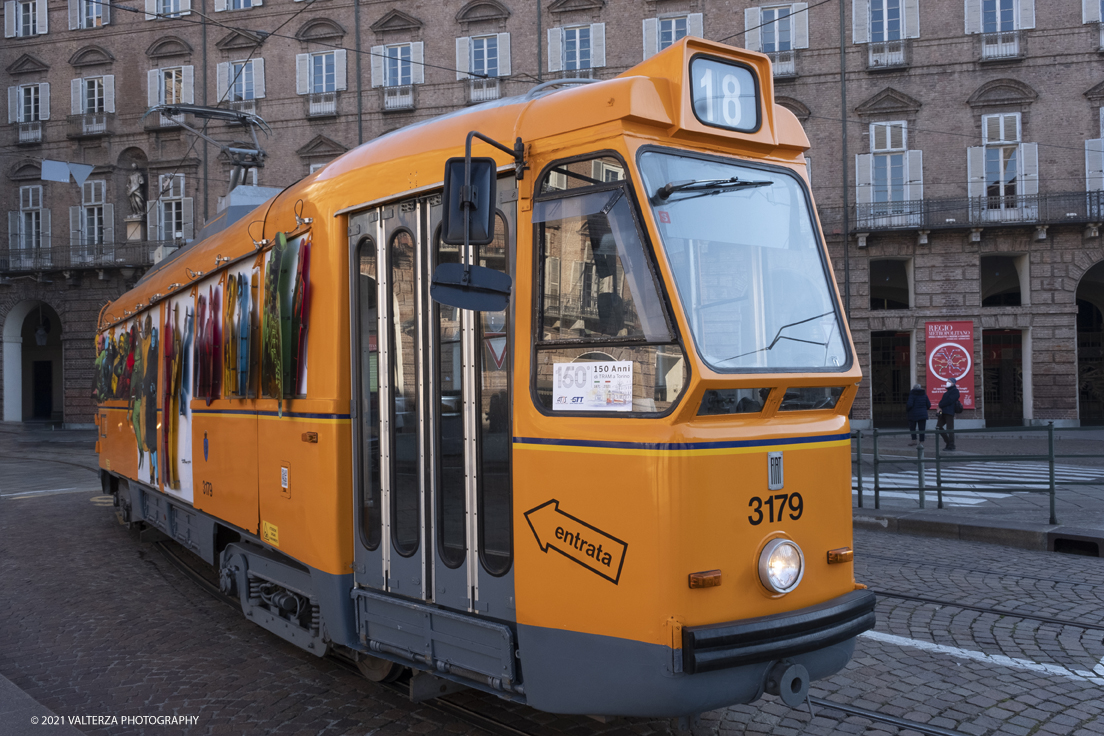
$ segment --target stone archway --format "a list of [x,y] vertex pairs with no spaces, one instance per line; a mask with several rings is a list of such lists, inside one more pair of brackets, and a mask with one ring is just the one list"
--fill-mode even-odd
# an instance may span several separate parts
[[45,302],[37,300],[24,300],[13,306],[4,319],[2,332],[3,346],[3,422],[21,422],[33,419],[61,421],[64,414],[64,387],[62,333],[62,321],[55,309]]
[[1104,260],[1085,271],[1077,287],[1076,296],[1077,308],[1078,406],[1080,425],[1104,425]]

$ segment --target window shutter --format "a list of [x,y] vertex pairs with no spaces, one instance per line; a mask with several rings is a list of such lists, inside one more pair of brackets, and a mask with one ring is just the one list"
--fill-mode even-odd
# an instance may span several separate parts
[[982,32],[982,0],[965,0],[965,34],[977,34]]
[[252,64],[254,83],[254,96],[257,100],[264,98],[266,93],[265,80],[265,67],[263,58],[256,58],[252,60]]
[[154,20],[156,17],[156,0],[145,0],[145,20]]
[[758,51],[761,49],[760,19],[761,15],[759,7],[754,7],[745,9],[745,30],[743,47],[749,50]]
[[904,20],[903,34],[905,38],[920,38],[919,9],[919,0],[904,0],[903,6],[903,22]]
[[906,155],[906,190],[905,195],[907,200],[914,201],[923,199],[923,175],[922,150],[909,150]]
[[105,111],[111,113],[115,113],[115,86],[114,75],[106,75],[103,77],[105,101]]
[[182,102],[185,104],[194,104],[194,67],[191,65],[182,66]]
[[262,6],[263,4],[263,0],[253,0],[252,5],[253,6]]
[[1099,0],[1082,0],[1083,23],[1093,23],[1101,21],[1101,5]]
[[101,3],[102,19],[103,24],[106,25],[110,23],[110,5],[106,2]]
[[809,47],[808,8],[808,3],[796,3],[791,6],[791,20],[793,24],[794,34],[794,39],[793,48],[798,49],[804,49]]
[[194,237],[194,223],[193,198],[185,197],[182,201],[183,221],[182,228],[183,238],[186,240],[192,240]]
[[1104,190],[1104,138],[1085,140],[1086,176],[1086,191],[1099,191]]
[[861,154],[855,156],[856,164],[856,205],[869,204],[873,201],[872,185],[872,171],[873,155],[869,154]]
[[83,208],[80,206],[69,206],[70,233],[70,246],[78,246],[82,245],[82,225],[81,221]]
[[182,0],[180,5],[181,9],[180,16],[189,15],[191,11],[191,0]]
[[690,13],[687,17],[687,35],[701,38],[704,37],[703,26],[703,13]]
[[457,37],[455,40],[455,54],[456,80],[463,80],[468,78],[468,72],[470,68],[470,37]]
[[548,72],[554,72],[561,71],[563,66],[563,28],[551,28],[547,30],[548,62]]
[[19,235],[19,229],[20,219],[18,211],[8,211],[8,241],[9,249],[14,250],[21,246]]
[[984,196],[985,192],[985,151],[984,147],[970,147],[967,149],[968,179],[968,197],[973,198]]
[[852,0],[852,42],[855,44],[864,44],[869,42],[869,8],[870,0]]
[[658,52],[658,20],[654,18],[648,18],[643,20],[643,56],[645,60]]
[[1035,28],[1035,4],[1034,0],[1019,0],[1019,29],[1031,29]]
[[17,13],[15,0],[8,0],[4,3],[5,27],[5,38],[11,38],[16,36],[16,20]]
[[1022,193],[1027,196],[1037,195],[1039,191],[1039,175],[1037,143],[1024,143],[1020,145],[1021,161]]
[[103,239],[105,244],[112,244],[115,242],[114,223],[114,205],[111,203],[105,203],[103,216],[104,218],[104,225],[103,223],[104,232]]
[[71,30],[80,29],[79,0],[68,0],[68,9],[69,29]]
[[217,63],[216,70],[216,87],[217,99],[216,104],[228,98],[229,84],[229,72],[230,62]]
[[603,68],[606,64],[605,31],[605,23],[596,23],[590,25],[591,55],[591,68]]
[[343,91],[347,89],[347,51],[344,49],[336,49],[334,53],[335,81],[335,90],[339,91]]
[[509,77],[512,73],[510,33],[497,33],[498,63],[498,77]]
[[71,80],[71,115],[78,115],[83,113],[83,97],[82,93],[83,79],[78,78]]
[[222,12],[227,10],[227,0],[214,0],[214,12]]
[[412,84],[420,84],[424,83],[424,46],[423,42],[416,42],[411,44],[411,62],[412,66],[411,73],[411,78]]
[[147,107],[153,107],[160,104],[160,81],[158,68],[147,71]]
[[41,210],[41,249],[48,249],[52,246],[51,229],[51,210],[45,208]]
[[19,112],[20,108],[19,101],[19,88],[15,86],[8,87],[8,124],[19,122]]
[[48,12],[46,0],[36,0],[36,13],[37,35],[45,35],[48,31]]
[[[303,95],[309,93],[309,54],[302,53],[296,55],[296,94]],[[375,57],[373,57],[373,83],[374,81],[374,75]],[[375,52],[375,46],[372,51]]]
[[147,202],[147,240],[160,240],[164,239],[160,230],[158,219],[158,214],[160,210],[159,201],[155,199]]
[[[373,46],[371,49],[371,87],[377,87],[382,86],[384,81],[384,64],[385,46]],[[304,80],[304,91],[301,93],[306,93],[306,83]],[[305,60],[307,55],[303,54],[302,56]],[[304,69],[307,64],[304,63]]]
[[40,101],[39,120],[47,122],[50,118],[50,87],[49,83],[42,83],[39,85]]

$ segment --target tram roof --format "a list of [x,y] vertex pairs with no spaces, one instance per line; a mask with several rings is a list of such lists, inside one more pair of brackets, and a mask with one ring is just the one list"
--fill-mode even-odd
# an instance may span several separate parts
[[[682,145],[729,150],[736,145],[759,156],[793,160],[810,145],[795,115],[773,102],[773,79],[768,56],[689,36],[612,79],[560,87],[539,85],[525,94],[474,105],[400,128],[359,145],[217,232],[188,245],[146,273],[135,288],[105,308],[101,327],[127,319],[126,308],[190,288],[190,275],[214,272],[222,262],[247,258],[256,252],[255,241],[296,230],[295,208],[300,201],[302,217],[324,218],[374,202],[401,198],[405,193],[441,185],[444,159],[464,155],[465,136],[473,129],[511,147],[518,136],[526,145],[610,123],[641,126]],[[690,110],[687,70],[691,56],[703,53],[744,63],[755,69],[761,97],[762,126],[751,134],[705,127]],[[512,163],[507,155],[476,140],[472,155],[493,156],[501,166]]]

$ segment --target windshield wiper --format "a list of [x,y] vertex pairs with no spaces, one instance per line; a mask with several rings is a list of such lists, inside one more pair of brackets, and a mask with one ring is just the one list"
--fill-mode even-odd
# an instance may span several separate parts
[[834,311],[830,311],[803,320],[785,325],[779,328],[775,337],[770,344],[764,347],[728,358],[723,359],[718,362],[727,362],[760,352],[769,351],[781,340],[787,340],[821,346],[827,347],[831,341],[831,334],[825,342],[820,342],[790,337],[781,335],[786,329],[824,317],[834,315]]
[[659,188],[651,198],[651,204],[658,204],[667,200],[674,194],[681,192],[691,192],[694,194],[686,199],[702,196],[708,196],[730,191],[735,191],[743,189],[769,186],[774,183],[770,181],[744,181],[735,176],[727,179],[686,180],[670,182]]

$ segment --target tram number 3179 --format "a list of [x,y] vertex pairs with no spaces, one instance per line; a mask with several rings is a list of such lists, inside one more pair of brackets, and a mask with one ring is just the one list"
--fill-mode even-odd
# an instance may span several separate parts
[[[803,500],[800,494],[795,492],[790,494],[785,493],[770,495],[765,498],[753,497],[748,501],[753,513],[748,516],[750,524],[755,526],[767,521],[771,523],[781,522],[785,513],[789,511],[789,519],[796,521],[801,517],[803,510]],[[764,506],[768,511],[764,514]]]

